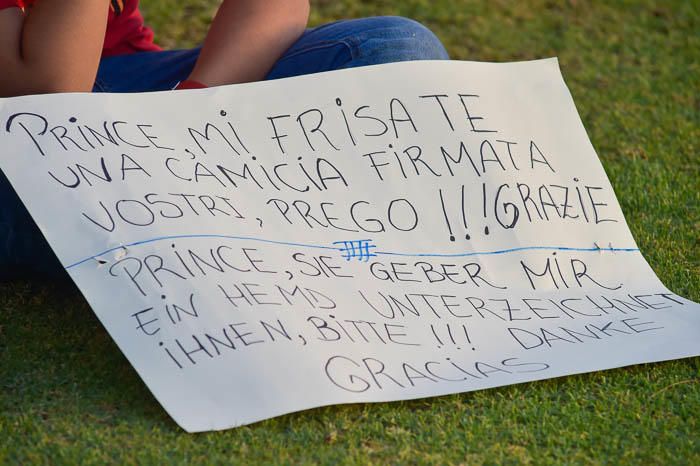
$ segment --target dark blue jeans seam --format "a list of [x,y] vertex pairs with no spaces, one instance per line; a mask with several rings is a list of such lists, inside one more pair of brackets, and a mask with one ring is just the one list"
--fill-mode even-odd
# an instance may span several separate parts
[[97,77],[94,84],[94,88],[96,88],[98,92],[110,92],[110,88],[103,80],[98,77]]
[[304,54],[318,50],[330,48],[340,45],[344,45],[348,50],[352,59],[355,59],[356,54],[353,46],[347,42],[351,42],[346,38],[346,39],[329,40],[316,43],[311,46],[306,47],[285,55],[278,60],[276,64],[298,56]]

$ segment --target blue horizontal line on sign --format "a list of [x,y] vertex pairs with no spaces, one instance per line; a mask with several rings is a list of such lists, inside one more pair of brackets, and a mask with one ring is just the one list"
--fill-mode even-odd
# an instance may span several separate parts
[[549,246],[528,246],[524,247],[520,247],[489,251],[479,251],[459,253],[406,253],[382,251],[373,252],[378,255],[388,255],[406,257],[463,257],[487,255],[496,255],[522,251],[535,250],[567,251],[586,252],[596,252],[600,251],[617,252],[635,252],[640,250],[638,248],[594,247],[587,248],[581,247]]
[[[208,239],[222,239],[252,241],[270,244],[327,250],[341,251],[339,247],[332,246],[273,240],[255,237],[212,234],[189,234],[187,235],[174,235],[158,237],[134,242],[114,247],[75,262],[64,268],[68,270],[105,255],[122,249],[156,242],[170,240],[199,238]],[[384,251],[372,251],[376,255],[407,257],[464,257],[488,255],[495,255],[532,250],[563,251],[588,252],[638,252],[639,248],[595,247],[538,246],[521,247],[487,251],[477,251],[457,253],[411,253]]]

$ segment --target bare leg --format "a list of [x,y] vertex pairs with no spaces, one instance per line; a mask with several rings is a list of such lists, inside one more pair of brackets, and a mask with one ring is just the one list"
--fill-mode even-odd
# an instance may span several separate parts
[[203,46],[201,53],[189,79],[211,86],[262,80],[282,54],[299,38],[306,28],[309,12],[309,0],[225,0],[216,14]]

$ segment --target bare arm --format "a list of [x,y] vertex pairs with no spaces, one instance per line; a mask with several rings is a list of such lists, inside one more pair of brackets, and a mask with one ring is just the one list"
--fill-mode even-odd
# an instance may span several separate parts
[[206,38],[202,51],[190,78],[209,86],[262,80],[277,60],[305,30],[309,14],[309,0],[225,0],[218,11]]
[[53,92],[90,91],[94,82],[103,46],[108,14],[109,0],[41,0],[26,14],[18,8],[0,9],[0,86],[0,96],[10,96]]

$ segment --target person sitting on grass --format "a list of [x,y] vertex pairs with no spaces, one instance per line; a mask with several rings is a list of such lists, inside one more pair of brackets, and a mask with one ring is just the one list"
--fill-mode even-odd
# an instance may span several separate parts
[[[59,92],[140,92],[198,88],[287,77],[360,66],[409,60],[449,59],[445,48],[431,31],[416,21],[400,17],[377,17],[343,20],[307,29],[309,0],[225,0],[219,8],[202,46],[193,49],[164,51],[154,43],[152,31],[145,25],[136,0],[0,0],[0,97]],[[60,276],[66,274],[4,175],[0,171],[0,280],[42,275]]]

